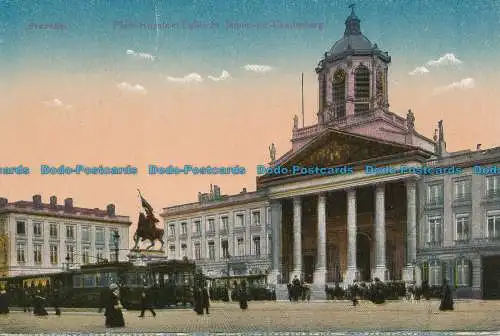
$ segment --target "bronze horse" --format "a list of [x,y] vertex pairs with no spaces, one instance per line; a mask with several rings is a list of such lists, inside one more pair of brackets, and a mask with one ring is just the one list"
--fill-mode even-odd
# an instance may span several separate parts
[[133,239],[135,244],[133,250],[137,250],[140,242],[147,240],[151,241],[151,245],[146,248],[146,251],[155,246],[155,241],[160,241],[161,245],[160,249],[162,249],[164,245],[163,237],[164,235],[164,229],[157,228],[153,220],[147,217],[141,212],[139,216],[138,224],[137,229],[133,237]]

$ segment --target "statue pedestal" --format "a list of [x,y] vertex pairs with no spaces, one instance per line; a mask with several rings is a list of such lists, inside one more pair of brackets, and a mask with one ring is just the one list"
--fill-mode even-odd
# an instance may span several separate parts
[[131,250],[128,256],[130,262],[137,266],[145,266],[149,263],[160,262],[169,260],[167,256],[164,251],[152,250]]

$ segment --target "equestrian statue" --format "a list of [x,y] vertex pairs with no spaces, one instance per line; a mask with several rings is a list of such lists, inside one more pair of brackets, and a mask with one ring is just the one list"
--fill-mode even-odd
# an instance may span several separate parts
[[142,211],[139,215],[137,229],[133,237],[133,239],[135,244],[132,250],[138,250],[139,242],[144,242],[142,241],[149,240],[152,244],[145,249],[148,250],[155,246],[155,242],[158,241],[161,243],[160,251],[163,248],[164,244],[163,238],[164,234],[164,229],[158,228],[157,229],[156,225],[159,221],[154,215],[152,206],[144,199],[139,189],[138,191],[141,201],[142,206],[146,214],[145,215]]

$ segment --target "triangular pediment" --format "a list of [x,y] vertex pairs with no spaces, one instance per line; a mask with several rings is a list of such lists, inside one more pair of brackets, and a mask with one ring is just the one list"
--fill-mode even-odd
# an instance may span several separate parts
[[411,151],[418,150],[416,147],[384,141],[354,134],[331,129],[327,129],[316,137],[281,164],[279,166],[290,167],[296,165],[307,166],[333,167],[366,161],[378,158],[387,157]]

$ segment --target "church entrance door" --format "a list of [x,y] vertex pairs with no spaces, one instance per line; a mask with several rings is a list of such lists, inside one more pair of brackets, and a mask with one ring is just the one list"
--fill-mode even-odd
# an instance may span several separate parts
[[370,280],[371,276],[371,241],[367,234],[357,234],[356,248],[357,256],[356,261],[358,269],[360,273],[360,280],[365,281]]

